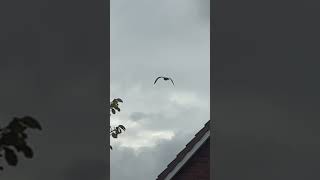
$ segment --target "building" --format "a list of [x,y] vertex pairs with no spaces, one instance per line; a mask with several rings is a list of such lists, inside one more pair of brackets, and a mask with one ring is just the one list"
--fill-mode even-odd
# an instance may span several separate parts
[[205,125],[195,136],[186,146],[167,167],[157,178],[157,180],[210,180],[210,120]]

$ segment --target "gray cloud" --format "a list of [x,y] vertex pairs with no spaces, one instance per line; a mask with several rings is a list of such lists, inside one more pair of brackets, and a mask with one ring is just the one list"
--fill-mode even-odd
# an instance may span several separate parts
[[[120,179],[137,179],[144,180],[155,179],[166,167],[175,157],[179,151],[183,149],[187,142],[191,139],[194,134],[179,134],[171,140],[163,140],[159,141],[155,147],[149,147],[143,148],[139,150],[138,154],[130,148],[126,148],[120,147],[115,146],[115,150],[111,152],[111,180]],[[121,171],[121,173],[118,172]]]
[[[187,142],[187,137],[196,133],[209,119],[209,66],[210,62],[209,43],[209,1],[182,0],[170,1],[145,1],[141,0],[135,1],[116,0],[111,2],[111,97],[120,97],[124,100],[120,113],[112,118],[127,127],[126,132],[117,140],[113,141],[116,150],[111,153],[111,169],[112,179],[154,179],[175,156],[178,151],[182,149]],[[173,78],[176,86],[162,82],[152,85],[157,76],[169,76]],[[142,146],[134,150],[129,147],[138,144]],[[148,166],[148,172],[144,168]],[[172,134],[174,139],[170,140]],[[189,136],[184,137],[187,133]]]
[[148,115],[142,112],[134,112],[130,114],[129,118],[133,120],[134,121],[139,121],[143,119],[148,117]]

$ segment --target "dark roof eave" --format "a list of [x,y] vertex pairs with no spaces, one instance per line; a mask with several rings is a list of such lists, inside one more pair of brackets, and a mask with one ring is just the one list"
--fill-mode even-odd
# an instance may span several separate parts
[[197,144],[201,138],[205,135],[207,131],[210,131],[210,120],[209,120],[202,129],[198,132],[196,134],[192,140],[187,144],[183,150],[178,153],[175,159],[168,164],[167,168],[158,175],[157,180],[164,180],[165,178],[176,166],[186,155],[187,153],[191,151],[195,144]]

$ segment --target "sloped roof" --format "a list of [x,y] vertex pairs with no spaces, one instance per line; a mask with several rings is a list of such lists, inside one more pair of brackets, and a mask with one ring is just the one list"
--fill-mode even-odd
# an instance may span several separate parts
[[206,140],[210,137],[210,119],[205,125],[195,136],[185,147],[183,150],[178,153],[176,157],[167,167],[159,176],[158,174],[157,180],[164,180],[168,179],[169,174],[173,172],[174,171],[179,171],[179,170],[183,165],[193,154],[202,144],[198,144],[200,143],[204,143],[202,142]]

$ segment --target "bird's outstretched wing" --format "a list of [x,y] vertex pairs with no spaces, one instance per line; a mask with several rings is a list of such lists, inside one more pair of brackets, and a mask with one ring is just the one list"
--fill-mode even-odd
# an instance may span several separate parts
[[162,77],[157,77],[154,83],[155,84],[159,78],[164,78]]
[[174,86],[174,83],[171,77],[170,79]]

